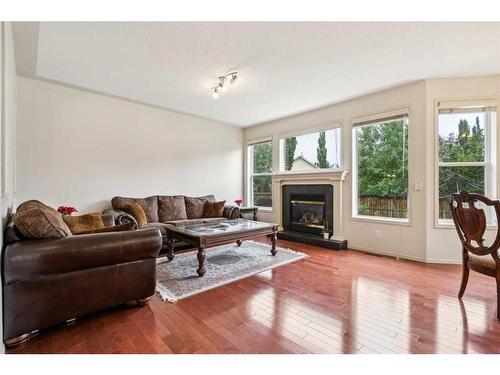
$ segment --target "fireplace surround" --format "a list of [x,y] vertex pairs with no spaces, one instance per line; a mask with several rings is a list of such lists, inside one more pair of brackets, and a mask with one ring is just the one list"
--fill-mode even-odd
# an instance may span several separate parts
[[[343,235],[343,187],[348,171],[322,171],[311,173],[277,173],[273,175],[273,194],[274,200],[273,209],[281,230],[278,234],[278,238],[316,245],[334,249],[347,249],[347,242]],[[323,239],[322,230],[325,224],[330,236],[329,240]]]
[[282,215],[283,229],[286,231],[294,231],[322,235],[323,230],[327,230],[331,236],[333,233],[333,187],[330,185],[297,185],[291,184],[282,186]]

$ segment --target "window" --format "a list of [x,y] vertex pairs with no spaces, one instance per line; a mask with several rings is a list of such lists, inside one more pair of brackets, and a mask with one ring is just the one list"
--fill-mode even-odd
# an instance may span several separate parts
[[340,132],[340,128],[334,128],[280,139],[280,171],[304,172],[332,168],[340,168],[340,149],[341,145]]
[[248,169],[249,173],[248,194],[248,204],[259,207],[272,208],[272,141],[265,141],[248,145]]
[[353,217],[374,217],[392,220],[407,221],[408,217],[408,114],[407,109],[392,112],[376,117],[356,120],[353,125]]
[[495,106],[487,103],[473,103],[439,102],[437,123],[438,127],[437,135],[438,157],[438,218],[441,223],[451,222],[451,213],[448,201],[449,196],[464,189],[472,193],[478,193],[491,197],[495,196],[495,137],[496,111]]

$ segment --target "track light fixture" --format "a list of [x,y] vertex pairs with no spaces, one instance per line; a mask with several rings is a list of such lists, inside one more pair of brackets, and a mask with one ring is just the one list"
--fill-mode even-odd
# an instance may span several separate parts
[[218,83],[214,86],[211,89],[213,98],[216,99],[218,98],[220,93],[226,93],[231,85],[235,84],[236,81],[238,77],[238,71],[234,71],[219,77],[218,79]]

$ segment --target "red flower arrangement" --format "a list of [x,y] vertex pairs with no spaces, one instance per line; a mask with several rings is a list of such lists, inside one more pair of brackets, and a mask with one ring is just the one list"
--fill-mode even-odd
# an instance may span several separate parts
[[63,216],[67,215],[69,216],[73,213],[79,211],[75,208],[70,206],[59,206],[57,211],[63,215]]
[[237,199],[233,202],[238,206],[241,206],[244,202],[244,200],[240,198],[241,199]]

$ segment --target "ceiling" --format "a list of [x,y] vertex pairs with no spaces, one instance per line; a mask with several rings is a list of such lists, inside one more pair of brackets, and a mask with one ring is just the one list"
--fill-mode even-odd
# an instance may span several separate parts
[[[415,23],[323,22],[311,23],[273,22],[267,23],[251,22],[42,22],[38,23],[14,23],[14,32],[18,73],[25,76],[42,78],[102,93],[241,126],[248,126],[313,109],[402,83],[427,78],[493,74],[500,73],[500,23]],[[240,72],[237,84],[216,100],[211,97],[210,90],[219,75],[232,70]]]

